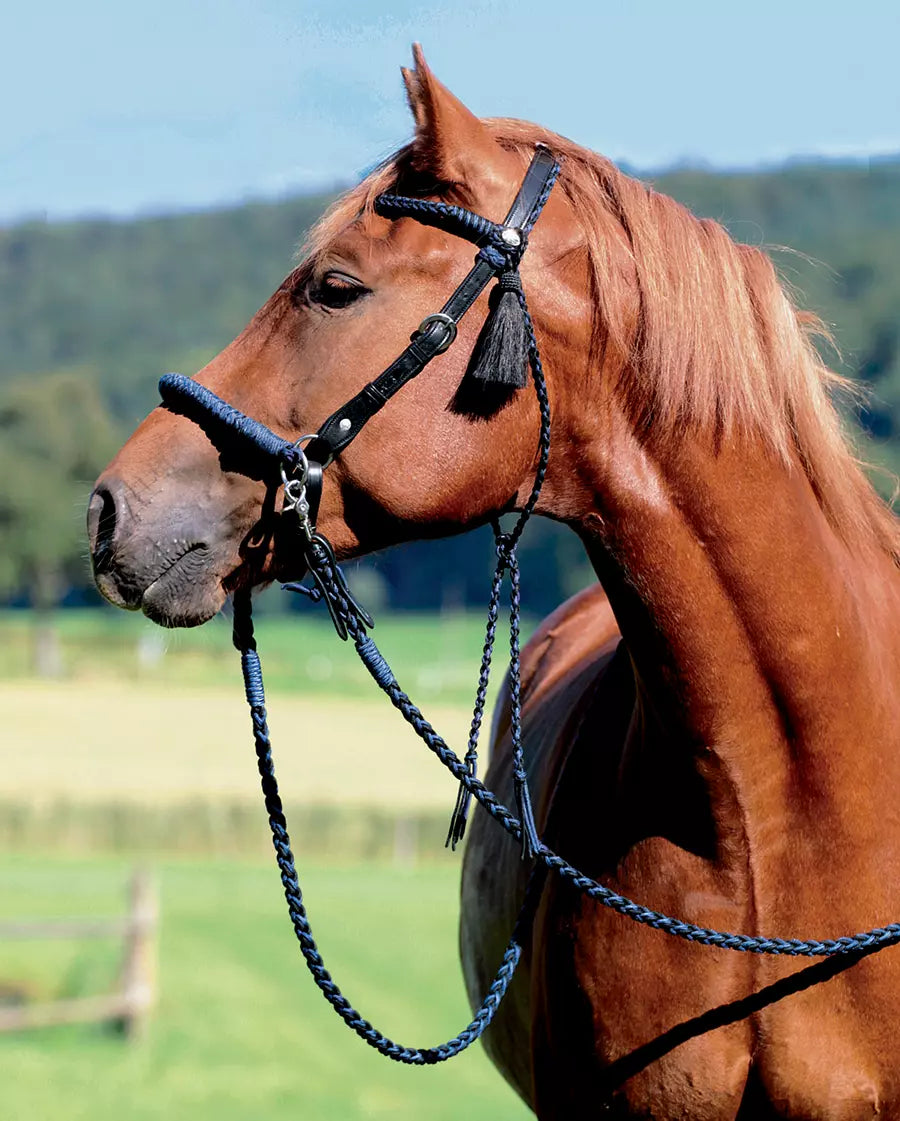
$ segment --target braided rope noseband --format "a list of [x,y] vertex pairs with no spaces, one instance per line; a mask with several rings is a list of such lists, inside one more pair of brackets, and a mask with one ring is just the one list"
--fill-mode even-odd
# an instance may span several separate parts
[[[506,992],[520,958],[544,879],[541,871],[553,871],[591,899],[635,921],[685,940],[742,952],[811,957],[862,954],[900,942],[900,922],[838,939],[787,939],[742,935],[707,928],[646,908],[585,875],[541,842],[535,827],[522,751],[519,664],[520,591],[517,544],[539,498],[550,454],[550,406],[534,329],[517,272],[529,233],[551,192],[560,168],[546,148],[538,148],[505,224],[499,225],[457,206],[387,194],[376,198],[375,211],[387,218],[411,217],[477,243],[479,249],[474,266],[440,313],[427,317],[412,343],[390,367],[324,423],[305,452],[191,380],[172,373],[159,380],[164,405],[201,425],[214,442],[239,445],[244,473],[271,480],[274,467],[285,482],[284,514],[294,514],[302,531],[298,536],[315,587],[284,586],[325,601],[339,637],[353,640],[357,653],[381,690],[460,784],[447,842],[454,847],[464,834],[467,813],[472,797],[522,846],[522,856],[536,861],[522,908],[494,980],[468,1027],[447,1042],[431,1048],[402,1047],[382,1034],[354,1009],[328,973],[314,940],[304,903],[274,772],[260,663],[253,632],[250,588],[234,594],[234,643],[240,654],[263,793],[290,918],[303,955],[317,986],[344,1022],[380,1053],[401,1063],[424,1065],[443,1061],[461,1052],[484,1032]],[[484,645],[466,756],[461,760],[405,693],[367,631],[373,622],[351,595],[328,541],[314,529],[322,471],[396,391],[453,341],[458,321],[493,277],[518,300],[525,332],[527,357],[540,409],[538,460],[533,488],[511,531],[504,534],[494,522],[498,559],[492,585]],[[517,817],[477,777],[477,746],[483,719],[504,576],[510,579],[510,729]]]

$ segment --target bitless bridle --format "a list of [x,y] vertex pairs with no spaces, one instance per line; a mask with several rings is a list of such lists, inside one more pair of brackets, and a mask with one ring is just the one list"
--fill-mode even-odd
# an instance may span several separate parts
[[[164,406],[197,422],[215,444],[237,447],[242,461],[236,470],[283,484],[282,517],[294,521],[297,542],[315,586],[310,589],[292,583],[284,586],[325,601],[339,637],[350,639],[376,683],[460,784],[447,842],[454,847],[463,836],[468,808],[472,797],[522,845],[522,857],[534,861],[535,870],[551,870],[592,899],[640,923],[693,942],[751,953],[815,957],[869,952],[900,942],[900,922],[839,939],[787,939],[742,935],[705,928],[646,908],[585,875],[541,842],[534,823],[522,748],[519,672],[519,593],[518,542],[539,498],[550,455],[550,405],[535,334],[517,272],[531,232],[561,170],[548,148],[538,146],[505,222],[499,225],[463,208],[429,200],[386,194],[376,197],[374,212],[391,219],[410,217],[476,243],[478,250],[474,265],[440,311],[426,317],[402,354],[378,377],[326,420],[317,432],[295,441],[285,440],[193,380],[177,374],[165,374],[158,385]],[[505,534],[494,521],[497,556],[471,730],[465,759],[458,757],[405,694],[368,632],[374,621],[351,594],[328,541],[315,529],[324,471],[389,399],[455,341],[458,323],[494,277],[518,305],[525,335],[525,350],[541,414],[535,483],[511,530]],[[505,994],[520,957],[544,878],[533,872],[520,915],[493,982],[469,1025],[450,1041],[431,1048],[404,1047],[385,1037],[350,1005],[328,973],[314,941],[304,905],[272,761],[261,669],[253,632],[250,588],[234,595],[234,642],[240,653],[262,787],[289,914],[305,960],[319,988],[341,1018],[370,1045],[393,1060],[420,1065],[443,1061],[461,1052],[484,1032]],[[508,674],[516,816],[476,777],[477,746],[484,710],[504,576],[510,579],[510,661]],[[489,332],[496,307],[484,328]]]

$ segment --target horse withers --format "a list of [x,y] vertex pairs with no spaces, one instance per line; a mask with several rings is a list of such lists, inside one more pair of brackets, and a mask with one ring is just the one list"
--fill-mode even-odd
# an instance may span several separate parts
[[[435,78],[417,50],[415,69],[404,74],[416,128],[413,141],[335,204],[313,232],[306,256],[235,341],[196,376],[201,384],[289,439],[311,432],[388,364],[472,266],[472,246],[447,232],[374,212],[374,200],[386,191],[455,203],[500,222],[537,144],[547,145],[563,168],[521,264],[552,403],[552,453],[537,512],[569,524],[580,536],[603,586],[562,607],[530,643],[523,662],[524,736],[543,839],[590,875],[649,906],[708,926],[752,934],[833,937],[900,918],[900,698],[898,528],[848,449],[828,393],[835,383],[810,342],[811,318],[793,308],[766,256],[618,171],[609,161],[537,126],[513,120],[478,120]],[[892,949],[808,966],[690,944],[634,924],[548,877],[537,903],[524,965],[485,1040],[495,1062],[542,1119],[618,1117],[723,1119],[900,1117],[900,956]],[[237,466],[188,419],[161,408],[149,415],[99,479],[88,516],[96,579],[107,598],[168,626],[198,625],[217,613],[230,592],[303,573],[279,526],[279,488]],[[472,383],[470,359],[490,305],[484,293],[452,346],[379,411],[327,471],[317,525],[342,557],[477,525],[527,502],[537,465],[538,405],[529,391],[486,392]],[[517,850],[481,813],[475,813],[464,864],[462,946],[468,989],[478,1000],[521,901],[526,876]],[[511,778],[507,714],[500,706],[488,782],[507,794]]]

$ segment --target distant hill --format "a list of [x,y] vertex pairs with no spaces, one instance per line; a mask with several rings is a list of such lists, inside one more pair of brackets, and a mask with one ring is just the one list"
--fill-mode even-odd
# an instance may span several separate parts
[[[191,370],[230,340],[290,269],[295,248],[330,198],[305,195],[278,203],[253,203],[217,211],[120,221],[94,220],[60,224],[30,223],[0,230],[0,379],[69,366],[96,368],[120,413],[141,414],[155,399],[155,375],[169,367]],[[781,272],[832,327],[843,355],[842,371],[866,378],[884,401],[873,410],[869,425],[878,436],[893,436],[900,421],[900,157],[864,165],[804,164],[773,171],[730,173],[686,170],[651,176],[650,181],[700,214],[721,220],[737,239],[755,244],[789,246],[795,253],[773,253]]]
[[[292,266],[294,252],[303,235],[331,199],[318,195],[207,212],[120,221],[95,220],[58,224],[32,222],[0,230],[0,385],[20,375],[41,375],[70,368],[95,371],[106,398],[123,425],[132,425],[155,403],[157,374],[171,368],[191,373],[234,337]],[[861,418],[864,429],[881,442],[864,453],[900,472],[900,181],[900,156],[863,165],[794,164],[778,170],[733,173],[681,170],[648,177],[659,190],[671,194],[699,214],[721,220],[737,239],[757,245],[790,247],[790,252],[773,250],[776,265],[806,306],[820,313],[833,332],[841,354],[827,356],[834,368],[864,380],[874,393]],[[469,545],[457,541],[419,545],[414,576],[402,553],[377,560],[394,605],[420,608],[480,601],[488,579],[489,554],[474,564]],[[582,580],[584,569],[577,543],[537,529],[528,549],[541,554],[540,575],[531,591],[533,609],[547,610]]]
[[331,199],[325,196],[305,196],[273,204],[250,203],[230,209],[131,220],[91,220],[54,224],[32,222],[0,230],[0,379],[70,366],[95,369],[117,412],[130,420],[144,414],[156,400],[156,377],[170,368],[191,372],[229,342],[292,267],[292,258],[304,234]]

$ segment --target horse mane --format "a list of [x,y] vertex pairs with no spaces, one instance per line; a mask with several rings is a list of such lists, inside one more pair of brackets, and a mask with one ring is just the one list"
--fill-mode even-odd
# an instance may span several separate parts
[[[612,390],[620,395],[636,426],[651,439],[680,439],[692,431],[706,434],[718,444],[735,436],[760,440],[789,467],[800,464],[826,517],[848,547],[883,549],[900,564],[900,523],[875,491],[849,444],[832,398],[837,392],[858,393],[852,383],[827,369],[814,344],[815,337],[830,338],[818,317],[795,306],[768,256],[758,248],[735,242],[718,222],[698,218],[678,202],[620,171],[610,160],[540,126],[513,119],[488,119],[483,122],[503,148],[517,155],[526,167],[536,143],[544,143],[563,161],[558,186],[567,197],[584,234],[593,298],[593,345],[596,359],[614,351],[621,359],[601,365],[615,368]],[[342,229],[372,207],[375,196],[390,189],[434,193],[441,185],[423,184],[410,159],[411,146],[400,150],[334,204],[311,232],[306,249],[311,258]]]

